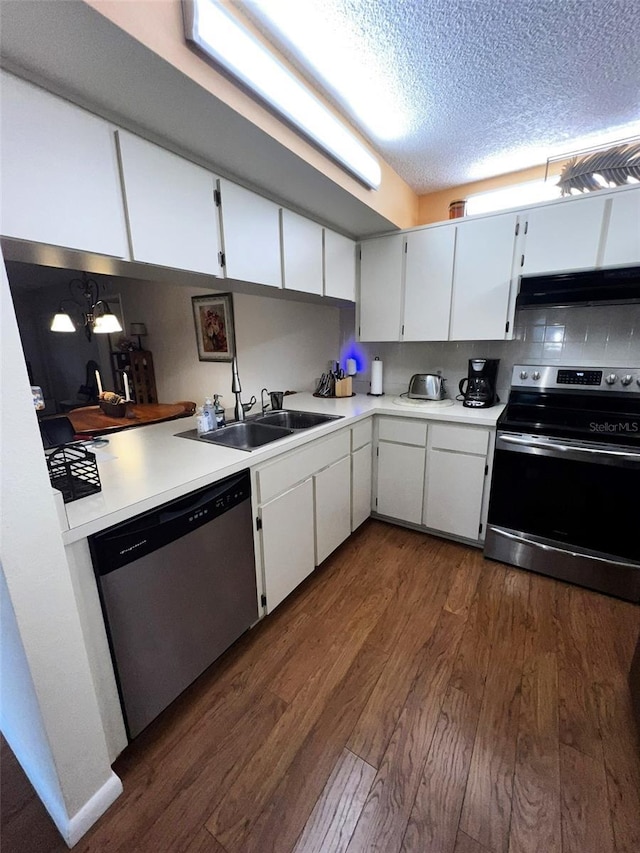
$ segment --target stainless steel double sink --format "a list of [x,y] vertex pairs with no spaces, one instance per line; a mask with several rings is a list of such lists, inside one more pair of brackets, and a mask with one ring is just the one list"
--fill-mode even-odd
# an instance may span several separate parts
[[194,429],[179,433],[177,436],[248,451],[255,449],[293,434],[343,417],[339,415],[332,415],[290,410],[280,410],[252,417],[243,422],[232,423],[226,426],[201,435]]

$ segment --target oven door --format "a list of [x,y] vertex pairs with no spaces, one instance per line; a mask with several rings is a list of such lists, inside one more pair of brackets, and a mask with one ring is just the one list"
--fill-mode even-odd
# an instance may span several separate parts
[[499,432],[496,442],[485,552],[486,556],[636,601],[640,600],[640,532],[638,528],[640,485],[640,449],[530,435]]

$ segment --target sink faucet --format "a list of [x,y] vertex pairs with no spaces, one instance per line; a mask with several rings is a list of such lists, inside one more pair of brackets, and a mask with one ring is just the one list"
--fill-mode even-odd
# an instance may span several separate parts
[[235,407],[234,412],[236,421],[245,421],[245,411],[241,399],[241,385],[238,372],[237,358],[234,355],[232,362],[232,392],[235,396]]
[[235,407],[234,412],[235,420],[241,422],[246,420],[246,412],[250,411],[257,400],[253,395],[248,403],[242,403],[241,398],[241,386],[238,372],[237,359],[234,355],[232,362],[232,392],[235,396]]

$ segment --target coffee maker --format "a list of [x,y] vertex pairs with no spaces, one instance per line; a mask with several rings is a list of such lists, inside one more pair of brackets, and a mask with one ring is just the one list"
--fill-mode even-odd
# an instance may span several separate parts
[[469,360],[469,375],[460,381],[459,386],[460,395],[465,407],[476,408],[485,408],[493,406],[498,400],[496,393],[499,359],[474,358]]

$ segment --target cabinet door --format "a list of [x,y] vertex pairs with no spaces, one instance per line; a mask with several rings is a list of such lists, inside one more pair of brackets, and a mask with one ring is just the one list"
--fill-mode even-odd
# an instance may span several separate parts
[[640,188],[617,194],[610,198],[611,210],[606,237],[602,265],[605,267],[640,263]]
[[1,110],[0,143],[2,152],[1,191],[1,233],[5,236],[124,258],[129,257],[123,204],[113,130],[107,122],[9,74],[2,73],[0,79]]
[[406,235],[407,242],[405,274],[403,341],[448,341],[451,303],[456,225],[452,225],[411,232]]
[[314,519],[312,478],[309,478],[294,488],[260,508],[263,568],[268,613],[270,612],[294,590],[314,569]]
[[352,531],[361,525],[371,514],[372,470],[372,444],[367,444],[352,453],[351,460],[352,492],[351,527]]
[[516,215],[512,213],[462,222],[457,226],[450,333],[450,340],[497,340],[506,338],[512,278],[513,256],[515,241]]
[[524,247],[524,262],[518,271],[525,275],[596,267],[604,220],[605,198],[596,196],[553,204],[528,211],[524,215],[526,235]]
[[118,131],[117,134],[133,260],[221,276],[222,270],[219,260],[220,247],[218,213],[214,198],[217,178],[205,169],[154,144],[124,131]]
[[324,295],[354,302],[356,285],[356,246],[355,241],[334,232],[328,229],[324,229]]
[[220,178],[222,239],[225,258],[225,270],[227,277],[249,282],[253,282],[275,287],[282,287],[280,243],[279,207],[274,203],[250,191]]
[[316,223],[284,208],[281,212],[282,242],[282,271],[284,288],[321,295],[323,287],[322,227]]
[[351,482],[350,457],[347,456],[314,476],[315,500],[316,565],[320,565],[351,533]]
[[361,244],[360,283],[360,341],[396,341],[400,340],[404,234],[393,235],[366,241]]
[[426,479],[424,525],[430,528],[473,540],[478,540],[480,536],[479,528],[485,476],[486,457],[434,449],[429,451]]
[[425,460],[425,448],[380,442],[378,446],[377,467],[377,491],[376,510],[379,514],[417,524],[422,522],[422,513]]

